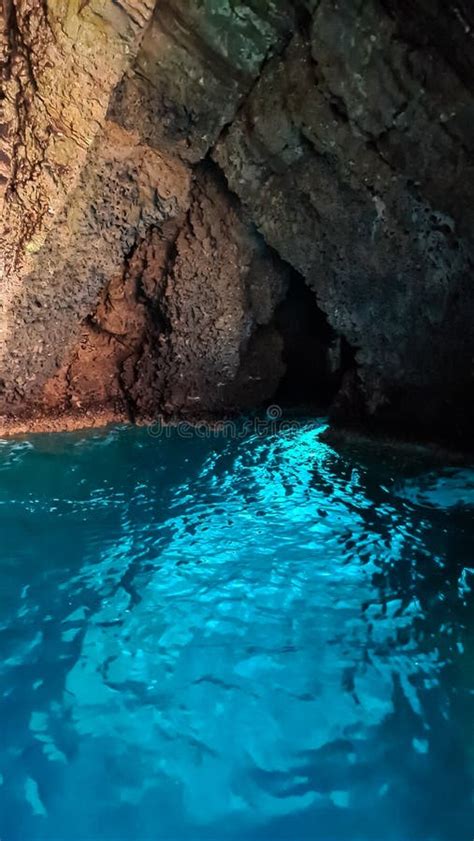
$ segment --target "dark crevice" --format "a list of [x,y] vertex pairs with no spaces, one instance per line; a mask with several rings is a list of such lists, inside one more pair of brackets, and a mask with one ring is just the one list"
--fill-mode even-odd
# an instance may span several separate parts
[[[355,353],[346,340],[332,329],[324,312],[319,308],[315,292],[309,288],[301,274],[269,245],[251,218],[247,218],[248,223],[264,250],[273,255],[274,259],[286,269],[289,280],[287,293],[284,300],[276,309],[272,323],[281,335],[284,345],[283,355],[286,371],[274,396],[276,402],[289,409],[328,410],[332,405],[348,372],[356,369]],[[226,191],[229,201],[234,208],[245,215],[245,210],[239,198],[230,188],[225,174],[211,156],[212,150],[199,166],[204,169],[210,169]]]
[[354,356],[344,339],[338,336],[329,324],[323,311],[318,307],[315,295],[309,288],[300,274],[292,269],[287,296],[278,308],[275,317],[275,323],[283,339],[284,345],[283,357],[286,367],[286,373],[281,382],[275,398],[277,402],[286,407],[296,407],[326,410],[332,403],[340,387],[344,374],[353,363]]
[[[136,402],[129,390],[126,367],[129,357],[127,357],[119,366],[118,375],[117,379],[120,387],[124,406],[129,422],[133,424],[136,422],[138,414],[137,409]],[[136,375],[134,373],[134,380],[136,379]]]
[[304,2],[296,2],[295,4],[294,11],[297,27],[302,34],[307,35],[310,33],[312,26],[312,13]]
[[327,99],[330,108],[335,117],[340,120],[344,123],[349,123],[349,117],[346,104],[342,97],[336,96],[335,94],[331,94]]

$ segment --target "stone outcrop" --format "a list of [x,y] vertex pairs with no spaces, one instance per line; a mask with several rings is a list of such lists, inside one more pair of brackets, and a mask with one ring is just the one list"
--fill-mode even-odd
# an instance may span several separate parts
[[114,3],[110,0],[10,0],[5,5],[1,47],[0,188],[1,205],[0,412],[5,427],[94,422],[96,418],[214,417],[280,399],[331,406],[333,420],[470,444],[474,415],[473,164],[474,156],[474,13],[461,2],[369,0],[169,0]]

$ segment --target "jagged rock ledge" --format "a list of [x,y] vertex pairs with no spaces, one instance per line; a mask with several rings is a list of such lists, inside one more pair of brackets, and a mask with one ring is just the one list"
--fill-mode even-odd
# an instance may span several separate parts
[[367,0],[359,5],[350,0],[169,0],[114,3],[110,0],[12,0],[4,5],[0,34],[1,112],[0,119],[0,433],[92,426],[105,422],[222,416],[274,402],[328,407],[333,424],[472,447],[474,422],[474,215],[472,202],[474,142],[474,13],[461,2],[434,0]]

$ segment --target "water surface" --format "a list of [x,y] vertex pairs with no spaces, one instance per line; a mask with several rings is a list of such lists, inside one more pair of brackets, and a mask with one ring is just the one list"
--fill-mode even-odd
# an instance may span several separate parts
[[320,441],[322,424],[312,422],[291,429],[229,438],[179,438],[177,431],[157,439],[143,430],[118,429],[98,434],[46,436],[0,444],[0,838],[4,841],[262,841],[470,841],[474,836],[474,598],[474,471],[433,466],[426,458],[375,447],[334,449]]

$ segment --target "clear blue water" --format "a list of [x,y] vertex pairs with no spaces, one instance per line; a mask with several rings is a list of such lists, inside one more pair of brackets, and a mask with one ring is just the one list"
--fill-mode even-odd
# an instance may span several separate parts
[[203,841],[207,839],[311,841],[470,841],[474,836],[474,596],[474,471],[436,467],[423,458],[377,447],[334,449],[320,441],[321,424],[312,422],[291,430],[237,438],[153,438],[144,430],[115,430],[99,434],[47,436],[0,444],[0,838],[4,841]]

